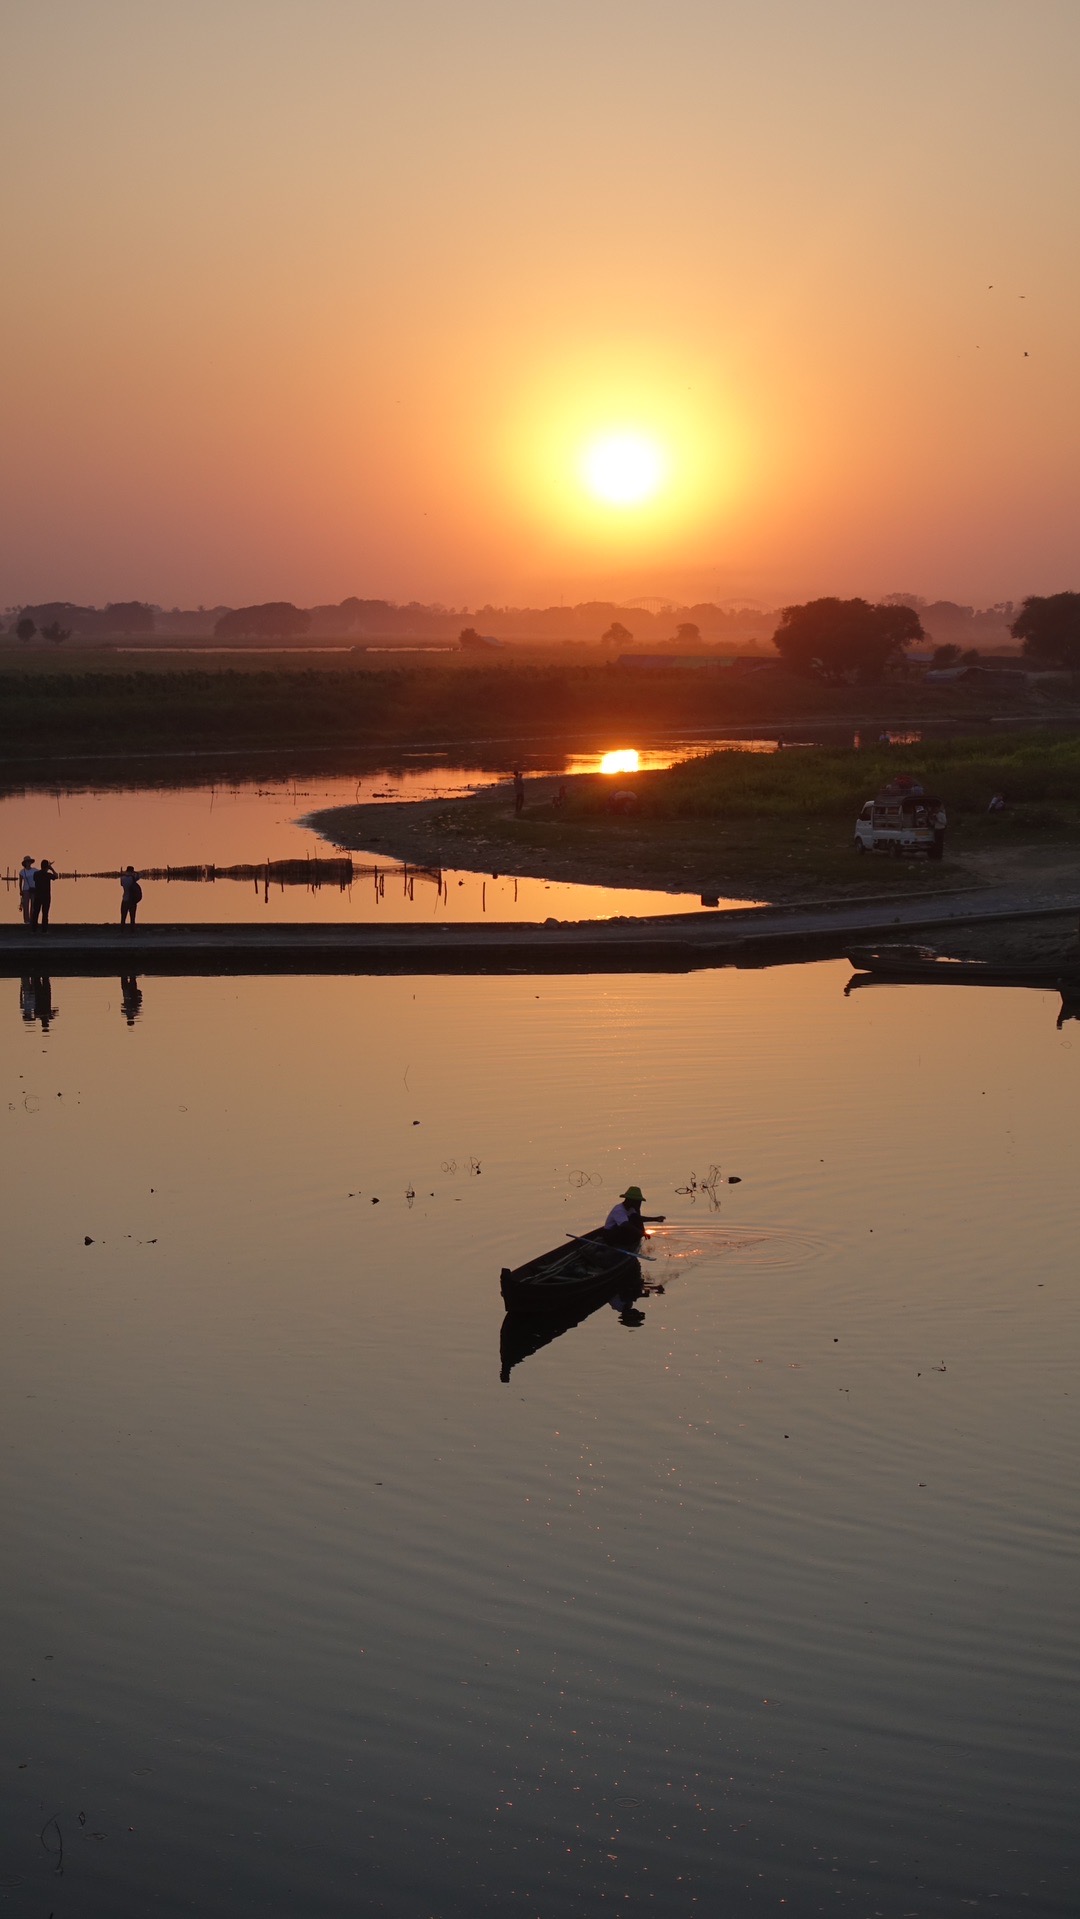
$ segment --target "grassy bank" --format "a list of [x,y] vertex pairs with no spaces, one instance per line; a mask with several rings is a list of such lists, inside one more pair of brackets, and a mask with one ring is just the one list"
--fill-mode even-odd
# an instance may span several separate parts
[[[631,744],[666,731],[739,729],[796,723],[930,724],[947,719],[975,725],[1001,713],[1051,717],[1055,709],[1036,692],[913,685],[832,688],[779,673],[738,680],[721,674],[629,673],[610,666],[505,666],[450,669],[429,664],[409,667],[236,670],[3,672],[0,676],[0,754],[5,758],[77,751],[149,752],[180,748],[314,744],[459,743],[524,737],[588,742],[598,748]],[[1057,701],[1074,697],[1057,689]]]
[[[1025,734],[1008,737],[969,737],[906,748],[802,749],[773,754],[718,753],[663,772],[608,778],[590,775],[567,782],[566,804],[555,807],[556,781],[530,781],[524,813],[516,818],[506,788],[447,805],[339,808],[316,816],[317,828],[343,847],[378,847],[401,857],[427,863],[569,880],[778,901],[991,884],[1073,884],[1080,829],[1080,735]],[[853,824],[862,802],[899,771],[914,773],[945,799],[950,822],[945,859],[939,864],[854,857]],[[631,814],[612,810],[613,795],[631,789],[639,796]],[[990,817],[985,809],[993,791],[1005,793],[1008,810]]]
[[[583,820],[610,813],[613,787],[635,791],[637,818],[654,820],[769,821],[823,820],[853,822],[861,803],[899,774],[910,774],[944,800],[952,823],[974,829],[986,822],[993,835],[1047,833],[1074,835],[1080,828],[1080,735],[1027,732],[992,737],[968,736],[903,747],[811,748],[768,754],[717,752],[666,771],[578,782],[568,800],[568,815]],[[1007,811],[987,821],[987,806],[995,791],[1006,796]]]

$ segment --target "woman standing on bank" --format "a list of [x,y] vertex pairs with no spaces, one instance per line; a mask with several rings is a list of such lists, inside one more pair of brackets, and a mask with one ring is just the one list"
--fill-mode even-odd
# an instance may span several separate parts
[[20,910],[24,923],[30,925],[32,916],[32,907],[35,889],[36,874],[33,857],[28,855],[23,857],[19,874],[19,890]]

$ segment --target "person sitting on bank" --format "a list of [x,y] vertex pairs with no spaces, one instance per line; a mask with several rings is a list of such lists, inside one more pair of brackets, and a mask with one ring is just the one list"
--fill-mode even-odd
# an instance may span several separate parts
[[665,1216],[644,1216],[641,1211],[644,1200],[640,1187],[633,1185],[628,1188],[608,1214],[603,1230],[605,1240],[609,1243],[618,1245],[635,1244],[645,1235],[645,1223],[662,1223]]
[[135,923],[138,905],[142,898],[142,890],[138,876],[130,864],[121,875],[121,899],[120,922],[122,926],[126,921],[133,927]]
[[31,924],[48,927],[50,916],[52,883],[56,875],[55,869],[47,858],[43,858],[36,873],[31,908]]
[[24,923],[31,924],[36,877],[33,856],[23,856],[19,875],[19,890],[20,910]]

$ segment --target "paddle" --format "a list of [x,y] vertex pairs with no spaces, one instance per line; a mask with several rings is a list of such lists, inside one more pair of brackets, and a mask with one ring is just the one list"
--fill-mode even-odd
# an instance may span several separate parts
[[[608,1244],[596,1235],[583,1236],[566,1232],[565,1236],[577,1243],[599,1245]],[[631,1256],[639,1260],[655,1261],[655,1256],[628,1248],[621,1248]]]

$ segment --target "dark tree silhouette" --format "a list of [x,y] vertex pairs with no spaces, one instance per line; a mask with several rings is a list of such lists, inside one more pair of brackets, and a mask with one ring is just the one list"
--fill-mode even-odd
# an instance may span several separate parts
[[55,644],[59,644],[65,641],[71,636],[70,629],[64,629],[58,621],[54,621],[41,629],[41,636]]
[[118,635],[152,635],[155,629],[154,610],[149,604],[138,602],[109,603],[99,618],[100,626]]
[[1009,628],[1013,637],[1022,641],[1024,655],[1042,664],[1080,669],[1080,592],[1065,591],[1049,596],[1029,596],[1023,602],[1019,615]]
[[677,625],[675,638],[675,642],[683,646],[696,647],[702,643],[700,628],[697,624],[690,622],[682,622]]
[[215,625],[215,637],[249,639],[297,639],[307,633],[311,622],[309,613],[290,603],[273,602],[232,610],[220,616]]
[[846,600],[830,597],[782,609],[781,625],[774,634],[774,643],[782,659],[798,672],[832,679],[854,671],[866,679],[878,679],[888,662],[901,656],[905,646],[925,636],[917,612],[905,605],[873,605],[860,598]]
[[932,656],[932,666],[937,667],[948,667],[958,662],[961,656],[961,650],[959,646],[953,643],[946,643],[935,647]]
[[14,630],[17,638],[24,643],[31,641],[37,630],[34,619],[24,616],[18,620]]
[[625,646],[633,642],[633,634],[620,621],[614,620],[601,636],[601,643],[620,646]]

